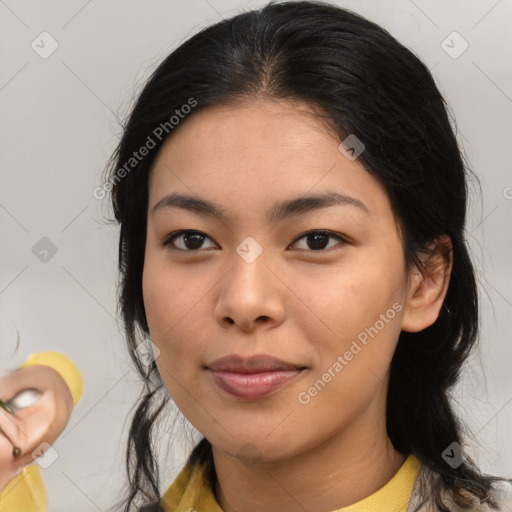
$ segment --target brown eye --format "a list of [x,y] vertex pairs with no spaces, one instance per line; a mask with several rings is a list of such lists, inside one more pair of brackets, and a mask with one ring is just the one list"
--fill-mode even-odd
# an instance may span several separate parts
[[[162,245],[168,247],[173,250],[180,250],[186,252],[197,252],[202,249],[215,247],[215,245],[208,247],[204,247],[204,243],[206,239],[212,239],[201,232],[189,230],[183,230],[173,233],[165,239]],[[329,248],[329,240],[334,239],[338,240],[338,245],[344,245],[349,242],[343,237],[333,232],[325,230],[315,230],[305,233],[296,239],[292,245],[296,245],[300,239],[305,239],[307,246],[299,249],[302,250],[320,252]]]
[[317,252],[322,251],[326,249],[329,243],[329,239],[336,239],[341,242],[336,245],[344,245],[348,242],[344,238],[337,234],[330,231],[322,230],[317,230],[313,231],[310,231],[304,234],[297,238],[293,245],[297,244],[298,240],[305,239],[306,243],[306,247],[300,250],[308,250]]
[[[164,246],[170,246],[171,249],[192,252],[196,251],[202,248],[205,239],[211,239],[203,233],[197,231],[185,230],[174,233],[169,237],[161,244]],[[176,239],[179,242],[181,246],[178,246],[174,243]]]

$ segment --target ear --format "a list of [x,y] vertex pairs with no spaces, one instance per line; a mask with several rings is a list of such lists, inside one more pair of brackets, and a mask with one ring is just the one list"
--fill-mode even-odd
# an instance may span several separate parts
[[[26,466],[34,462],[36,458],[42,455],[41,444],[46,443],[52,445],[66,426],[73,408],[73,399],[67,384],[57,371],[48,366],[36,365],[20,369],[0,379],[1,400],[7,401],[23,390],[32,388],[39,390],[42,394],[35,404],[25,408],[17,410],[14,415],[1,409],[0,414],[0,427],[4,433],[0,435],[0,490]],[[21,455],[17,457],[12,456],[13,446],[20,447]]]
[[415,265],[409,276],[410,282],[405,305],[401,329],[407,332],[418,332],[433,324],[437,319],[448,289],[453,264],[451,238],[447,235],[441,235],[429,244],[428,251],[419,256],[423,264],[422,272]]

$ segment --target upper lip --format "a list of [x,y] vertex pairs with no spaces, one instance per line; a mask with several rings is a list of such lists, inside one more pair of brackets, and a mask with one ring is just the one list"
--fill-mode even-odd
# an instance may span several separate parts
[[234,354],[220,358],[205,366],[208,368],[217,371],[226,371],[240,373],[258,373],[270,371],[287,371],[305,368],[268,355],[256,355],[249,357],[244,357]]

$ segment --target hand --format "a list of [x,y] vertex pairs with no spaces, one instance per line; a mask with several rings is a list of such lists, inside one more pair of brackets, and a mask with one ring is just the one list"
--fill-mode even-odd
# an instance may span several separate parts
[[[22,391],[31,388],[39,390],[42,394],[35,404],[16,411],[14,416],[0,407],[0,427],[4,432],[0,437],[0,493],[9,482],[22,471],[23,467],[30,464],[35,460],[31,453],[42,443],[46,442],[51,445],[59,436],[67,424],[74,405],[71,393],[65,381],[58,372],[49,366],[39,365],[33,365],[17,370],[0,379],[0,399],[6,402]],[[17,457],[13,457],[13,446],[20,447],[21,455]]]

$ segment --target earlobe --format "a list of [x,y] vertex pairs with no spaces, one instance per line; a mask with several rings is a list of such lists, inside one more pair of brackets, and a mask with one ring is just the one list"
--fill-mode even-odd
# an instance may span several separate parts
[[446,235],[442,235],[430,244],[429,248],[430,252],[427,258],[422,258],[424,269],[422,273],[416,267],[411,271],[410,284],[405,305],[401,329],[407,332],[418,332],[430,326],[437,320],[447,292],[452,268],[452,246],[450,238]]

